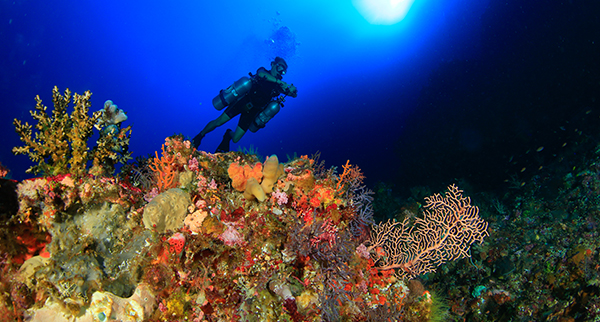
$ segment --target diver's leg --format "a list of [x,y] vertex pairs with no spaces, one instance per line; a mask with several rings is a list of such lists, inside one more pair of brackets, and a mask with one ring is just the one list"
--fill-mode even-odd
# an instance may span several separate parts
[[224,124],[230,120],[231,119],[226,113],[222,113],[217,119],[210,121],[200,133],[203,137],[204,136],[212,131],[218,127]]
[[222,113],[218,118],[207,123],[207,124],[199,134],[194,137],[192,141],[193,145],[197,148],[200,145],[201,141],[205,135],[209,133],[218,127],[224,124],[230,120],[231,119],[226,113]]
[[237,143],[245,133],[246,131],[241,128],[238,125],[235,132],[229,129],[228,128],[225,134],[224,134],[222,142],[221,142],[217,148],[216,153],[220,153],[229,152],[230,150],[230,142],[232,141],[235,143]]
[[215,153],[222,153],[229,152],[230,148],[230,143],[232,136],[232,132],[234,132],[230,129],[227,129],[220,144],[219,145],[216,150]]
[[235,143],[237,143],[244,135],[246,131],[247,130],[245,130],[238,126],[235,131],[232,135],[232,141]]

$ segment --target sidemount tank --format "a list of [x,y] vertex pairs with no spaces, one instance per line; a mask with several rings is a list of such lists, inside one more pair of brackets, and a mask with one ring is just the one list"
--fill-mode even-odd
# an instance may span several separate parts
[[280,110],[281,106],[280,102],[276,100],[268,103],[264,109],[259,113],[251,124],[249,130],[254,133],[260,129],[265,127],[266,123],[276,115]]
[[240,99],[246,95],[252,87],[252,79],[246,76],[243,76],[226,89],[225,90],[221,90],[217,96],[213,98],[212,103],[217,110],[221,110],[226,107],[235,103]]

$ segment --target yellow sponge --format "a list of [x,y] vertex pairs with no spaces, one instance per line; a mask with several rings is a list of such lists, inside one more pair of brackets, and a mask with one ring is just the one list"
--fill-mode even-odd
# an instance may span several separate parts
[[283,169],[283,165],[279,164],[278,159],[276,155],[273,155],[267,159],[264,163],[263,168],[263,178],[261,186],[265,193],[272,193],[274,183],[277,181],[278,177],[284,173]]
[[265,200],[266,199],[266,195],[261,186],[258,182],[255,177],[251,177],[247,180],[246,184],[246,188],[244,193],[244,197],[248,200],[252,200],[256,198],[257,200],[261,202]]

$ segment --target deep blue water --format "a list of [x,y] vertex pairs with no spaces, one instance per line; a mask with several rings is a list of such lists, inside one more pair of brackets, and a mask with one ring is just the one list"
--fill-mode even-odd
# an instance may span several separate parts
[[[500,188],[511,175],[531,176],[538,167],[560,156],[565,143],[575,144],[583,135],[592,135],[598,120],[598,96],[600,92],[600,7],[597,1],[510,1],[416,0],[404,20],[392,25],[371,25],[349,1],[177,1],[173,2],[99,1],[0,1],[0,141],[0,162],[12,170],[11,177],[19,180],[28,176],[23,172],[31,165],[26,156],[12,156],[11,148],[21,144],[11,122],[15,118],[30,122],[36,93],[51,107],[51,87],[69,88],[74,92],[92,91],[92,110],[99,110],[108,98],[127,112],[133,131],[130,149],[136,157],[155,153],[168,135],[182,134],[191,138],[220,113],[213,108],[210,101],[223,88],[280,55],[288,61],[289,69],[284,80],[298,86],[298,98],[289,98],[281,111],[262,131],[247,134],[232,150],[253,146],[262,155],[310,155],[318,151],[328,166],[344,164],[347,159],[363,168],[370,184],[384,180],[403,190],[416,185],[445,185],[463,179],[482,189]],[[205,137],[200,148],[213,153],[227,128],[235,128],[237,118]]]

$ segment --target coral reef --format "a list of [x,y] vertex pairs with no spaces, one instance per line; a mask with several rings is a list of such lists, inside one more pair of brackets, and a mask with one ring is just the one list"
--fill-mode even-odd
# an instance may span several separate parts
[[[275,155],[261,163],[256,156],[235,152],[213,154],[197,151],[179,135],[165,139],[162,157],[169,160],[165,164],[156,155],[155,174],[146,186],[135,186],[135,177],[126,172],[119,177],[61,175],[27,180],[17,184],[19,211],[11,217],[11,222],[20,229],[16,236],[24,242],[23,248],[2,251],[11,262],[2,268],[16,277],[13,281],[0,280],[0,289],[4,285],[11,290],[9,298],[0,298],[0,308],[10,309],[14,317],[27,317],[35,322],[49,319],[82,321],[135,320],[159,321],[170,320],[213,321],[331,321],[402,317],[431,311],[433,302],[412,295],[406,281],[395,276],[394,269],[381,270],[377,261],[380,257],[375,250],[369,248],[369,228],[373,223],[370,191],[362,184],[363,176],[358,167],[345,163],[343,173],[338,175],[334,168],[325,171],[315,159],[304,156],[281,165]],[[158,174],[169,171],[170,180]]]
[[[568,154],[582,159],[545,166],[529,180],[517,181],[501,198],[479,193],[473,203],[453,185],[445,195],[431,193],[429,188],[414,189],[414,200],[400,204],[383,185],[384,200],[377,205],[358,167],[349,163],[328,169],[315,157],[302,156],[281,164],[273,156],[266,160],[239,152],[212,154],[196,150],[182,136],[167,137],[160,157],[127,165],[117,178],[100,169],[101,175],[86,175],[82,164],[52,160],[63,147],[49,134],[45,127],[70,130],[63,111],[71,94],[60,95],[55,90],[58,113],[49,118],[40,102],[33,117],[40,121],[36,140],[32,139],[31,126],[16,121],[28,147],[17,148],[38,158],[38,169],[48,175],[19,182],[0,178],[3,200],[0,211],[0,314],[5,320],[72,321],[138,320],[155,321],[408,321],[465,320],[473,321],[596,320],[600,317],[599,233],[600,149],[596,139],[574,145]],[[110,103],[105,124],[118,126],[119,112]],[[374,209],[388,213],[380,218],[397,216],[397,220],[374,224]],[[75,144],[74,152],[85,156],[85,147]],[[75,105],[87,106],[83,95]],[[82,138],[81,131],[70,138]]]
[[[94,112],[90,118],[89,114],[91,91],[86,91],[82,96],[76,93],[72,96],[70,90],[66,89],[62,96],[56,85],[52,92],[54,108],[51,116],[46,112],[47,107],[43,105],[39,95],[35,98],[36,102],[35,111],[30,112],[32,116],[37,122],[35,137],[32,130],[33,126],[15,119],[13,123],[20,138],[26,145],[12,148],[14,154],[27,154],[31,160],[38,164],[29,168],[26,172],[41,173],[48,176],[67,174],[79,176],[87,173],[87,162],[93,159],[93,166],[90,172],[96,175],[105,174],[111,174],[114,170],[114,162],[125,162],[131,157],[127,150],[130,136],[125,133],[131,128],[121,129],[103,117],[107,114],[100,111]],[[87,142],[93,133],[94,126],[102,133],[95,147],[90,151]],[[67,110],[72,98],[74,103],[73,112],[69,115]],[[113,117],[114,122],[123,118]]]

